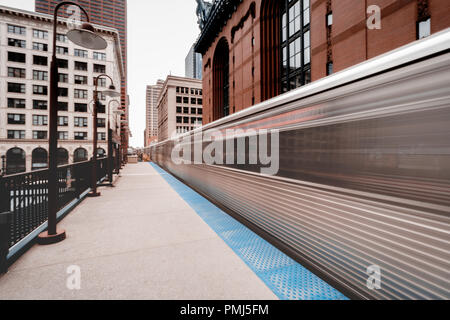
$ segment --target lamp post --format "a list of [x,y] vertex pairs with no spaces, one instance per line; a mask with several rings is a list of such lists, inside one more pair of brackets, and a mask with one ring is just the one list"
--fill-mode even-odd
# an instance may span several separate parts
[[[53,42],[52,59],[50,67],[50,90],[49,111],[50,115],[49,126],[49,158],[48,181],[48,230],[38,236],[38,243],[42,245],[47,245],[57,243],[65,239],[66,235],[64,230],[57,230],[58,194],[57,149],[58,137],[57,130],[58,126],[57,122],[58,114],[57,98],[58,84],[58,70],[56,54],[57,16],[60,8],[65,5],[73,5],[79,7],[86,17],[89,23],[89,16],[87,12],[83,7],[76,3],[71,1],[64,1],[57,4],[54,9],[53,28]],[[88,49],[97,50],[101,50],[106,49],[107,43],[102,37],[94,33],[94,27],[88,23],[83,23],[81,27],[68,31],[67,36],[71,41],[77,45]]]
[[[116,149],[116,163],[115,163],[117,174],[120,174],[121,164],[121,145],[119,145]],[[115,130],[117,134],[117,130],[121,128],[121,126],[119,125],[121,117],[122,116],[126,113],[122,110],[117,110],[113,113],[116,115],[115,122]],[[119,120],[117,120],[117,116],[119,116]]]
[[97,121],[98,117],[98,111],[100,104],[98,94],[99,94],[98,87],[98,83],[100,78],[104,77],[110,79],[111,83],[108,90],[101,91],[104,95],[111,97],[118,97],[121,95],[116,90],[113,83],[113,79],[109,76],[105,74],[101,74],[94,79],[95,90],[94,91],[94,99],[93,122],[93,154],[92,161],[91,184],[91,191],[88,196],[91,197],[97,197],[101,195],[97,190],[97,150],[98,138],[97,133],[98,125]]
[[107,118],[108,125],[107,123],[108,137],[108,174],[110,186],[113,187],[113,159],[112,155],[113,151],[112,132],[110,125],[111,107],[111,103],[116,102],[119,106],[120,104],[121,103],[117,100],[110,100],[108,104],[108,111],[107,115],[108,119]]

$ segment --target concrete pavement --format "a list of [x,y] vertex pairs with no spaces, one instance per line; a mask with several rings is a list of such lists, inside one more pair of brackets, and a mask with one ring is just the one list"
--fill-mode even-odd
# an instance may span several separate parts
[[[11,267],[9,273],[0,277],[0,299],[228,299],[277,299],[276,295],[254,273],[165,181],[147,162],[125,167],[115,188],[100,188],[102,198],[88,198],[64,219],[58,226],[67,231],[68,238],[63,242],[49,247],[34,246]],[[67,280],[73,278],[67,272],[71,266],[79,267],[81,274],[81,290],[71,290],[67,288]]]

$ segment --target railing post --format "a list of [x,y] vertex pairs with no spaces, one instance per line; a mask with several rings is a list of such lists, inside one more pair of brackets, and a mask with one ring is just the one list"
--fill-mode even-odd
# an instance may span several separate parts
[[0,213],[0,274],[5,274],[8,270],[7,256],[9,252],[11,233],[11,217],[12,215],[9,211],[4,213]]

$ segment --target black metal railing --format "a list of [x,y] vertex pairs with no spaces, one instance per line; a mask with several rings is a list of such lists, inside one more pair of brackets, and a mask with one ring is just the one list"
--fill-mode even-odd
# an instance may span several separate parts
[[[47,221],[48,215],[48,169],[0,177],[0,213],[4,213],[9,212],[8,219],[3,222],[9,225],[10,234],[6,244],[0,244],[11,248],[29,235]],[[91,175],[92,161],[87,161],[69,165],[58,167],[58,210],[61,210],[73,201],[80,198],[91,186]],[[101,180],[107,176],[108,172],[107,168],[108,158],[102,158],[97,160],[97,181]]]

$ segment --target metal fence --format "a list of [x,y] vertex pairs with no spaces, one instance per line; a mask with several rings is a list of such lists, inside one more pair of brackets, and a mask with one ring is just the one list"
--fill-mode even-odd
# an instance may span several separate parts
[[[48,217],[48,181],[49,169],[0,177],[0,213],[9,213],[8,215],[2,214],[0,224],[0,251],[5,251],[17,244],[46,222]],[[92,161],[87,161],[69,165],[58,167],[58,210],[61,210],[73,201],[80,198],[91,186],[91,177]],[[102,158],[97,160],[97,182],[108,176],[108,158]],[[4,253],[0,252],[0,264],[3,257]]]

